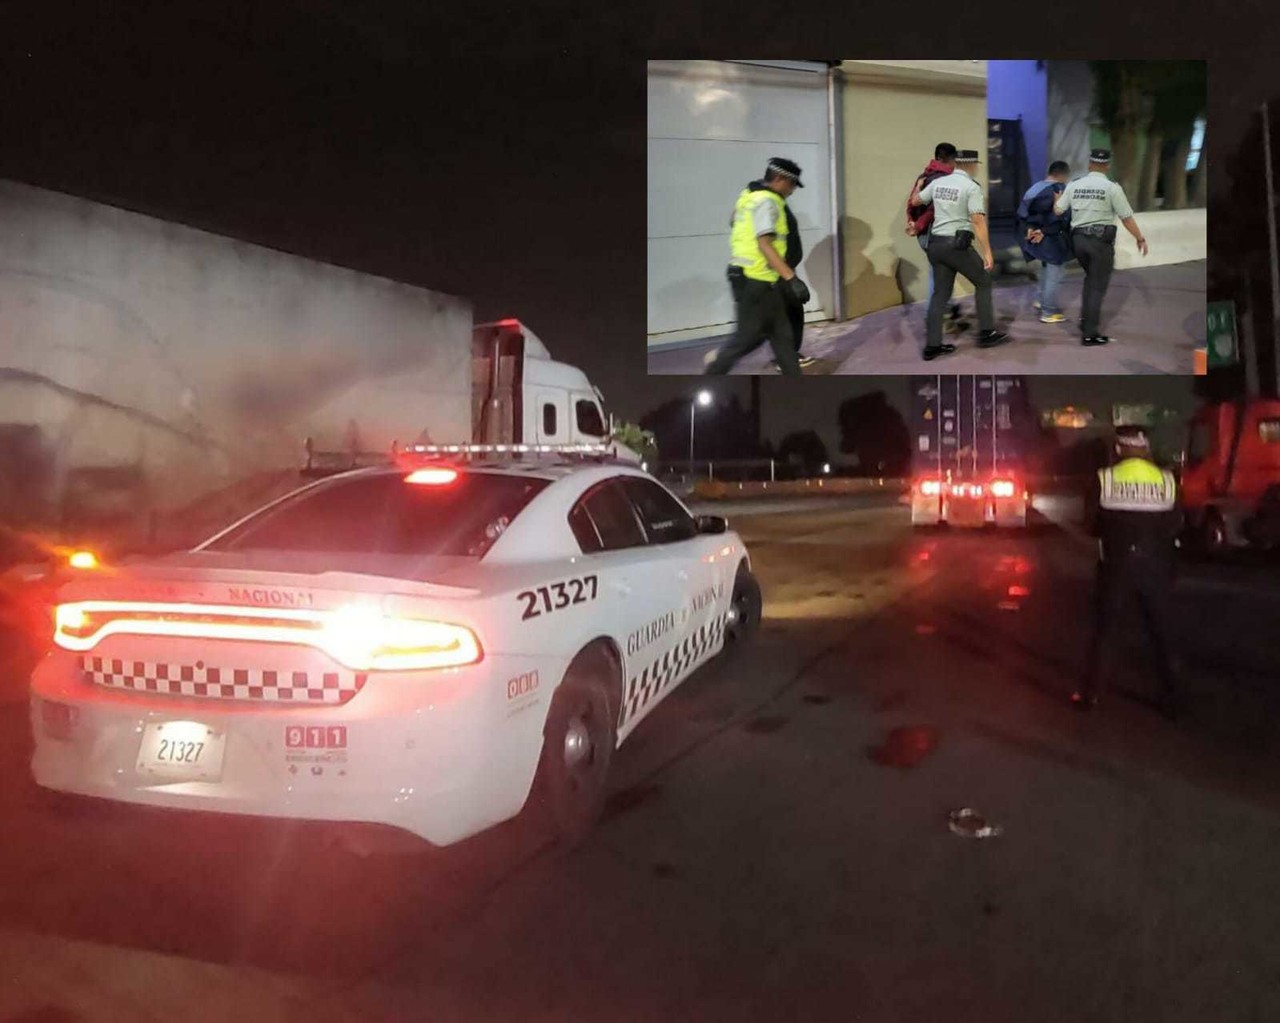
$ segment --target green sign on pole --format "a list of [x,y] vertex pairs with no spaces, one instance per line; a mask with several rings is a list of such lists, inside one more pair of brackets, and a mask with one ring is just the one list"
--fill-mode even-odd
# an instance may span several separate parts
[[1207,364],[1209,368],[1227,367],[1238,362],[1239,355],[1237,340],[1234,302],[1228,301],[1207,303]]

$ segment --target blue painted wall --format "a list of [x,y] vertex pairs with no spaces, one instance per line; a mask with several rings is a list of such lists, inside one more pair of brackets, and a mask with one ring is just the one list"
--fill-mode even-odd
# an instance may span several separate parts
[[1042,180],[1051,157],[1048,151],[1048,101],[1047,72],[1034,60],[992,60],[988,62],[987,94],[988,114],[990,118],[1021,120],[1027,149],[1031,182]]

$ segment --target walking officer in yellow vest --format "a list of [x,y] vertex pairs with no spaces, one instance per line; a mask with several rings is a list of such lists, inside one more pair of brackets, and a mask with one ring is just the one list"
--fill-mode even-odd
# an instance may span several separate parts
[[743,357],[768,340],[783,375],[802,375],[787,308],[788,302],[803,306],[809,299],[808,289],[786,262],[788,228],[785,201],[801,185],[801,169],[793,162],[783,158],[773,158],[769,162],[763,179],[764,189],[744,189],[736,203],[731,238],[731,266],[741,268],[742,278],[735,286],[738,322],[734,338],[720,350],[705,372],[709,374],[726,374]]
[[1172,593],[1175,571],[1176,541],[1181,525],[1174,475],[1153,463],[1147,433],[1136,426],[1117,428],[1115,464],[1099,471],[1092,499],[1094,534],[1099,538],[1099,559],[1096,586],[1096,617],[1087,673],[1083,687],[1071,695],[1073,704],[1080,710],[1092,709],[1113,668],[1120,638],[1124,634],[1121,619],[1130,604],[1136,604],[1144,617],[1149,643],[1148,664],[1161,682],[1160,710],[1172,719],[1176,711],[1177,684],[1172,647]]

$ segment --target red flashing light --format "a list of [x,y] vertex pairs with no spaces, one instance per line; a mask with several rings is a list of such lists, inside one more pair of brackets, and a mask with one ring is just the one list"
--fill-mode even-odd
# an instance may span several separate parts
[[1006,480],[996,480],[991,483],[990,487],[992,495],[998,498],[1011,498],[1015,495],[1016,489],[1015,485],[1012,481]]
[[919,484],[920,493],[926,496],[940,496],[942,489],[941,481],[933,479],[922,480]]
[[454,483],[458,477],[458,472],[450,468],[433,467],[416,470],[405,477],[405,482],[410,484],[434,486],[444,486]]
[[93,552],[85,550],[77,550],[70,555],[68,559],[68,563],[71,568],[82,570],[92,570],[98,568],[100,564],[99,560]]

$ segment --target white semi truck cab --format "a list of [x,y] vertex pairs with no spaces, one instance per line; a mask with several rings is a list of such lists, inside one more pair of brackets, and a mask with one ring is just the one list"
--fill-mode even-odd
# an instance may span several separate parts
[[[541,340],[519,320],[508,319],[476,326],[473,333],[472,414],[472,442],[482,444],[575,445],[608,444],[610,431],[601,396],[580,368],[554,360]],[[448,438],[452,443],[467,438]]]

